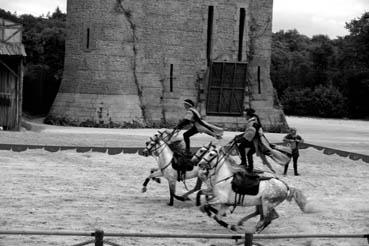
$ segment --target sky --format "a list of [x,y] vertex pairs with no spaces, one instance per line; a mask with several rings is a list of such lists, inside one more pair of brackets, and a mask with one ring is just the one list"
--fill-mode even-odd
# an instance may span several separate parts
[[[318,34],[328,35],[331,39],[348,34],[345,28],[345,23],[353,19],[359,18],[365,12],[369,12],[369,0],[274,0],[273,19],[273,31],[296,29],[300,33],[311,37]],[[64,12],[66,11],[66,0],[0,0],[0,8],[4,9],[13,13],[22,14],[31,14],[36,16],[45,15],[49,12],[53,12],[57,6]]]

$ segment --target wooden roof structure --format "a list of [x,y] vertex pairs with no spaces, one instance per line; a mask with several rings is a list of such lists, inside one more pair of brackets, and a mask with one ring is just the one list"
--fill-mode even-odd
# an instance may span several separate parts
[[6,130],[18,130],[20,129],[22,113],[22,105],[23,75],[23,59],[26,55],[25,49],[22,43],[22,25],[13,22],[0,17],[0,127]]

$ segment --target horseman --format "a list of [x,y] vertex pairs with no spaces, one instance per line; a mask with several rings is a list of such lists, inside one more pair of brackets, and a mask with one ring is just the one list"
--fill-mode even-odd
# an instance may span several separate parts
[[190,149],[190,137],[198,133],[205,133],[220,140],[223,134],[223,129],[208,123],[202,119],[200,113],[196,110],[195,105],[193,101],[189,99],[184,99],[184,106],[186,113],[183,119],[179,122],[175,128],[175,130],[180,130],[190,125],[190,129],[186,131],[183,135],[184,140],[186,147],[186,156],[192,156]]
[[[259,144],[260,139],[259,134],[262,126],[260,122],[259,117],[255,113],[255,109],[249,108],[244,111],[247,122],[244,133],[240,134],[235,137],[235,142],[239,145],[237,145],[239,152],[241,156],[241,163],[249,173],[252,173],[254,168],[253,161],[253,156],[256,152],[256,148]],[[247,155],[247,160],[246,158]]]

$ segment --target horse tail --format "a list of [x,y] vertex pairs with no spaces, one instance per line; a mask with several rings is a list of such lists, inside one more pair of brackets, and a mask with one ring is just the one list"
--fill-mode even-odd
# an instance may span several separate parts
[[304,195],[302,191],[296,188],[292,187],[288,187],[289,189],[289,193],[286,199],[289,201],[293,200],[291,199],[293,198],[299,207],[301,211],[305,212],[309,212],[307,208],[308,200],[306,196]]

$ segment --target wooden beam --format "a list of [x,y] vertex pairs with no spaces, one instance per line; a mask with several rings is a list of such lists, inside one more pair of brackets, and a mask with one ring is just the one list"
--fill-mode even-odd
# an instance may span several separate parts
[[18,33],[22,30],[20,29],[19,29],[16,31],[5,40],[3,41],[6,42],[16,35]]
[[4,62],[0,59],[0,64],[1,64],[9,70],[11,74],[12,73],[17,79],[19,79],[19,75],[15,72]]

